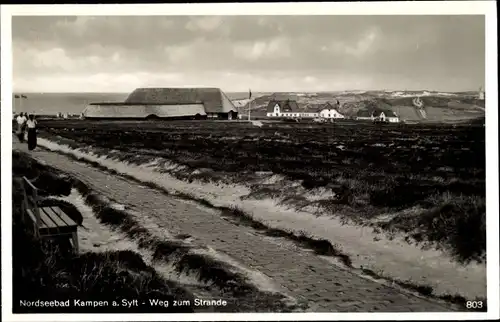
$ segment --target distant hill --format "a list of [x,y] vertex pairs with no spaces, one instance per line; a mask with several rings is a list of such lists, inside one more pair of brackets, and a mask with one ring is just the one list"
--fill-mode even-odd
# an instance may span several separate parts
[[[339,112],[347,116],[354,116],[361,110],[366,110],[378,108],[391,110],[400,116],[404,120],[425,122],[448,121],[458,121],[484,117],[485,101],[477,99],[477,93],[472,92],[456,93],[448,93],[425,91],[403,92],[369,91],[347,91],[343,92],[293,93],[276,93],[263,95],[253,99],[251,104],[252,108],[251,114],[255,116],[265,116],[266,108],[270,100],[284,100],[288,99],[297,101],[300,109],[319,109],[324,103],[339,101],[341,105]],[[237,107],[240,113],[248,114],[248,101],[238,103]],[[425,113],[419,112],[413,101],[416,97],[420,97]]]

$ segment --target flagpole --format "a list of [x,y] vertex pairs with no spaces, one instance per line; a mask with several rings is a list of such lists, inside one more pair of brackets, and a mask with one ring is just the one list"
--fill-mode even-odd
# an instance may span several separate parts
[[249,123],[251,119],[251,101],[252,103],[251,98],[251,90],[249,90],[249,96],[248,111],[248,119]]
[[250,115],[251,111],[251,101],[249,101],[248,106],[248,121],[250,121],[251,117]]

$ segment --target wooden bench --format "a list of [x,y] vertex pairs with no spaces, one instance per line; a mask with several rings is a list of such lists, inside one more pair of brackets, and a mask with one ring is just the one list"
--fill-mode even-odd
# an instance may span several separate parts
[[[65,213],[57,206],[39,207],[38,189],[24,176],[22,178],[23,194],[24,192],[23,213],[24,217],[22,219],[25,223],[27,218],[32,224],[35,237],[40,238],[65,237],[69,238],[75,252],[79,251],[77,230],[78,224]],[[28,215],[26,219],[26,214]]]

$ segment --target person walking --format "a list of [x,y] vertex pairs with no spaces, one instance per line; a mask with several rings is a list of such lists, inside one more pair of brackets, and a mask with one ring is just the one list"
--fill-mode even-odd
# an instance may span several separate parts
[[24,142],[24,137],[25,127],[27,120],[27,119],[24,113],[22,111],[16,119],[18,128],[17,126],[17,129],[16,134],[18,138],[21,143]]
[[28,119],[26,123],[28,133],[27,137],[28,141],[28,148],[29,150],[33,150],[36,148],[37,144],[36,130],[37,126],[37,122],[33,114],[30,114]]

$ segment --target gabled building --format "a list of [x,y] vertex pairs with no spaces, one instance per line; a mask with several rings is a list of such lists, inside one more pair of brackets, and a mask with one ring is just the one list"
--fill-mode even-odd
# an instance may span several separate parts
[[309,109],[300,109],[297,102],[293,100],[271,100],[268,104],[266,111],[266,116],[272,118],[316,118],[319,114],[317,111]]
[[87,106],[83,112],[84,118],[117,118],[136,119],[159,118],[204,118],[237,119],[238,110],[224,92],[217,88],[138,88],[131,93],[124,102],[112,102],[92,103]]
[[332,106],[329,102],[322,106],[320,110],[319,115],[321,118],[330,119],[343,119],[345,118],[338,110],[340,104],[338,103],[337,102],[336,107]]
[[369,110],[361,110],[357,113],[356,120],[367,120],[384,122],[395,123],[399,123],[400,121],[399,117],[396,113],[391,110],[373,109]]
[[383,122],[395,123],[399,123],[399,116],[394,112],[390,110],[383,110],[381,111],[374,111],[374,116],[376,121],[377,120]]

